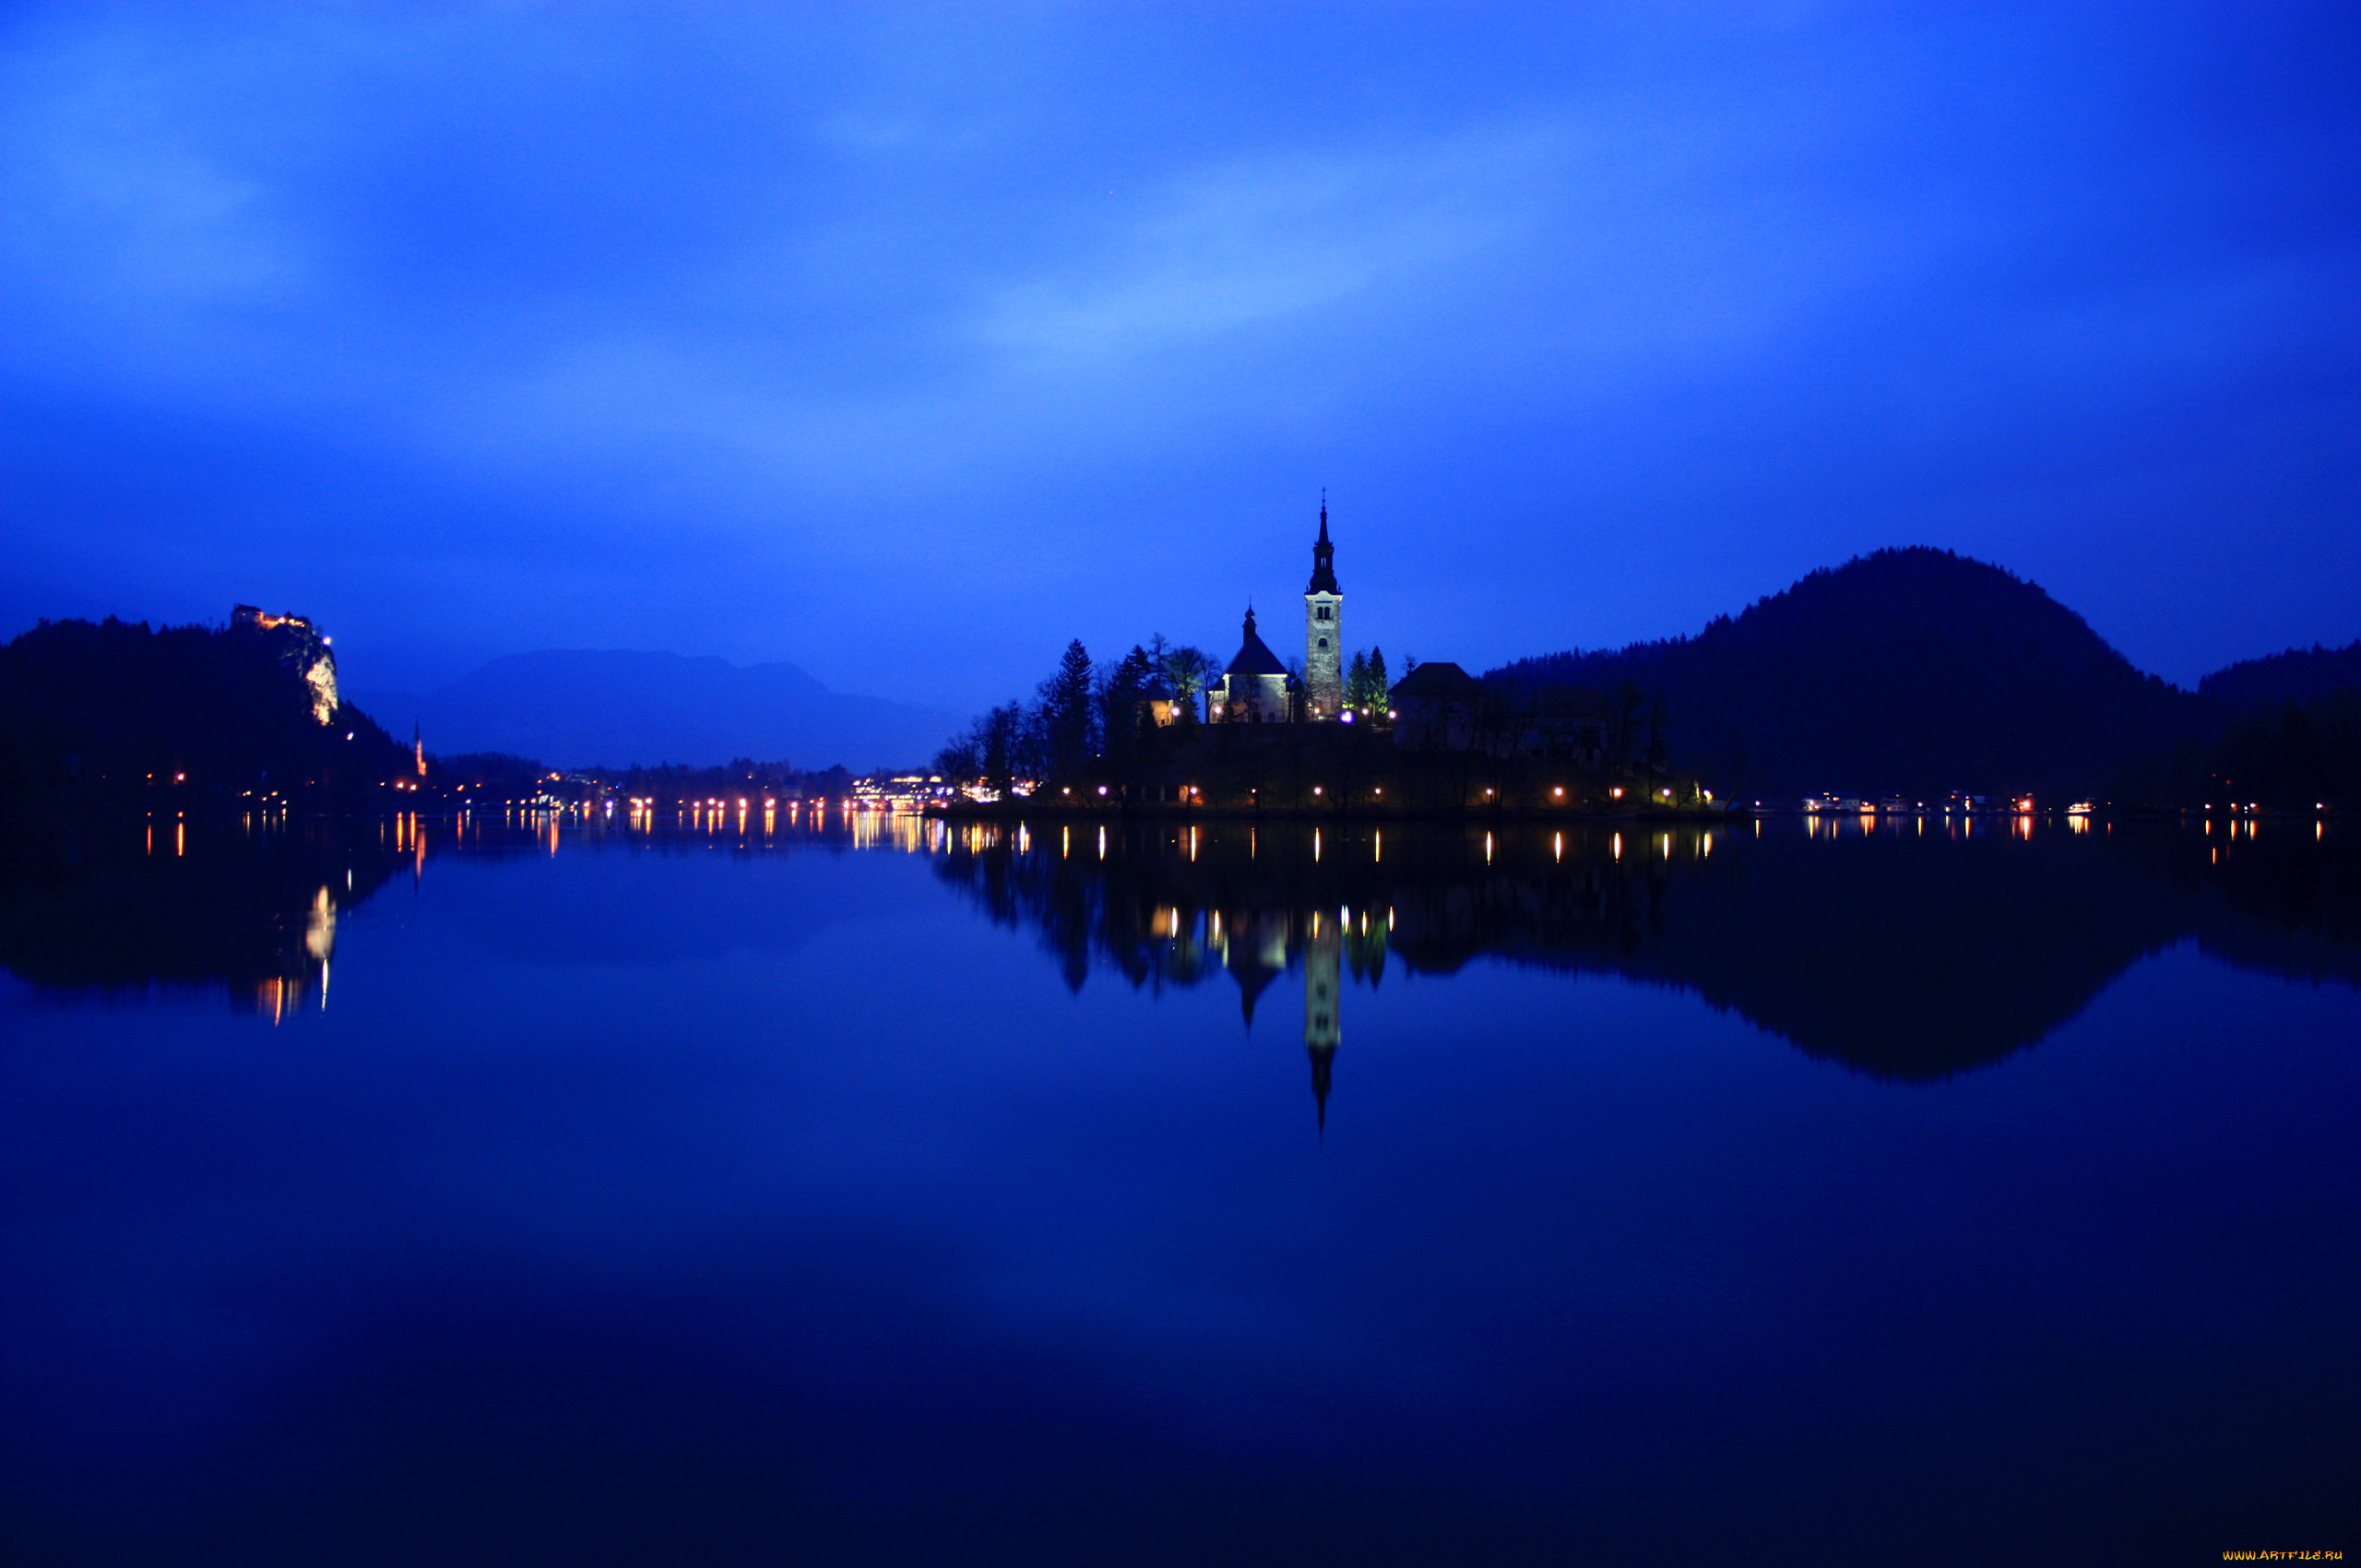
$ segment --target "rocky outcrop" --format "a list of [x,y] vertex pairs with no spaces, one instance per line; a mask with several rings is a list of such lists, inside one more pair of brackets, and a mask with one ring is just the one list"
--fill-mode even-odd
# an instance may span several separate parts
[[231,630],[266,637],[279,662],[301,678],[310,692],[314,719],[324,727],[332,723],[339,703],[336,665],[329,641],[308,618],[295,615],[270,615],[253,605],[234,606]]

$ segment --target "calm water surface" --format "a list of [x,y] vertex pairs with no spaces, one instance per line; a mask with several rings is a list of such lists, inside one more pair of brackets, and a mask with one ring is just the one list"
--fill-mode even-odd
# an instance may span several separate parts
[[0,1063],[0,1555],[52,1563],[1582,1562],[2217,1562],[2227,1548],[2359,1550],[2361,1249],[2361,865],[2339,824],[2133,827],[1748,825],[1714,830],[1026,824],[1019,829],[739,821],[650,833],[398,823],[60,824],[7,840]]

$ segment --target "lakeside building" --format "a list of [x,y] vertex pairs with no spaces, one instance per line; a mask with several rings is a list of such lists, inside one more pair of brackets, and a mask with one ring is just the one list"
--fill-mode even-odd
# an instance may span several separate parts
[[1208,690],[1207,721],[1216,723],[1284,723],[1296,721],[1300,716],[1300,684],[1258,634],[1254,612],[1251,606],[1245,612],[1240,649],[1229,661],[1220,680]]
[[[1455,662],[1433,661],[1418,666],[1392,686],[1380,724],[1392,723],[1395,745],[1407,749],[1465,752],[1601,766],[1605,758],[1609,706],[1604,694],[1587,687],[1546,686],[1518,694],[1490,689]],[[1347,719],[1344,682],[1343,600],[1323,493],[1312,551],[1313,568],[1304,594],[1304,654],[1293,670],[1262,637],[1252,604],[1245,611],[1238,650],[1205,693],[1208,723],[1301,724]],[[1171,705],[1156,707],[1152,721],[1160,728],[1170,721]]]
[[1334,569],[1335,548],[1329,537],[1327,509],[1323,493],[1313,552],[1313,570],[1305,591],[1305,650],[1299,677],[1261,638],[1251,602],[1246,611],[1240,647],[1218,680],[1206,689],[1208,723],[1295,723],[1334,721],[1344,709],[1342,609],[1343,598]]
[[1431,661],[1418,665],[1392,686],[1389,700],[1393,715],[1394,743],[1403,749],[1467,751],[1475,745],[1486,707],[1487,689],[1454,661]]

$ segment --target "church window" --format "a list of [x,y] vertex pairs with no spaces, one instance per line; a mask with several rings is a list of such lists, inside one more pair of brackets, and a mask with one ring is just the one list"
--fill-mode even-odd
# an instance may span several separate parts
[[1316,619],[1323,621],[1331,619],[1330,607],[1323,605],[1316,608]]
[[1328,647],[1328,639],[1323,636],[1318,639],[1317,647],[1323,649]]

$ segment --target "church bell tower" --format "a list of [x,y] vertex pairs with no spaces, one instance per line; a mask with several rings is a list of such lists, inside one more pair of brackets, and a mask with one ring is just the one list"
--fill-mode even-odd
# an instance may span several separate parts
[[1343,709],[1341,611],[1342,597],[1333,568],[1334,547],[1329,540],[1324,490],[1321,505],[1319,536],[1313,547],[1314,567],[1306,593],[1305,694],[1308,719],[1316,721],[1335,720]]
[[1305,1016],[1304,1040],[1311,1066],[1318,1127],[1324,1140],[1324,1111],[1331,1083],[1333,1061],[1340,1041],[1339,1001],[1341,923],[1330,923],[1322,910],[1311,914],[1311,929],[1305,945]]

